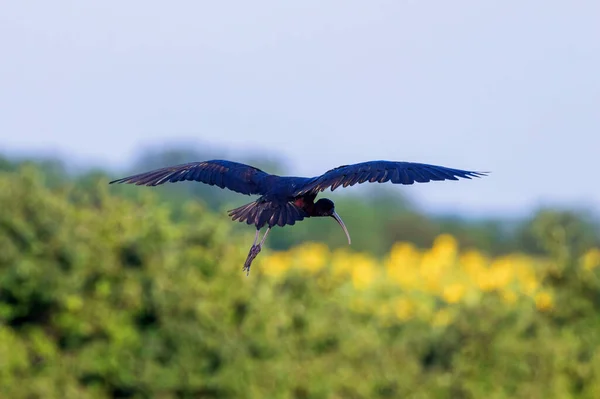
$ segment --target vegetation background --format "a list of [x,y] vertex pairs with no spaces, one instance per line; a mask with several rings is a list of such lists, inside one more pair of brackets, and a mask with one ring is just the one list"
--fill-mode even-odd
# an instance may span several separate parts
[[[270,247],[258,256],[249,278],[240,271],[254,234],[252,229],[229,222],[224,211],[246,199],[213,187],[183,183],[154,189],[106,184],[113,176],[192,159],[208,159],[210,155],[177,150],[146,154],[130,171],[73,173],[59,160],[0,159],[0,398],[580,398],[600,398],[600,228],[593,214],[584,210],[541,209],[524,220],[470,219],[425,215],[397,190],[381,186],[365,195],[340,195],[335,202],[354,239],[349,249],[337,224],[315,219],[273,232],[267,242]],[[286,172],[277,162],[245,159],[274,172]]]

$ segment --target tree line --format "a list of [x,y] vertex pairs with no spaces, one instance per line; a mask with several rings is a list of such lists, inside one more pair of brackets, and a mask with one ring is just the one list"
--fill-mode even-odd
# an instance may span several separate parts
[[[590,209],[563,209],[541,208],[520,219],[491,216],[477,219],[465,218],[460,215],[431,215],[422,211],[398,190],[378,186],[365,195],[345,194],[336,199],[336,208],[351,228],[354,249],[381,255],[387,252],[396,241],[412,242],[420,247],[429,247],[439,234],[448,233],[456,237],[462,247],[479,249],[491,255],[498,255],[515,252],[538,254],[545,253],[536,240],[538,226],[559,220],[583,247],[600,244],[600,221]],[[61,159],[31,160],[0,158],[0,170],[16,170],[21,164],[30,163],[39,166],[45,175],[46,184],[50,186],[71,183],[83,188],[95,185],[99,178],[111,179],[155,168],[197,160],[217,158],[223,154],[204,153],[188,150],[171,150],[149,151],[141,155],[128,170],[118,172],[96,169],[79,172],[69,169]],[[180,210],[187,201],[194,199],[227,219],[226,211],[247,202],[247,197],[206,185],[190,182],[182,182],[156,187],[151,189],[127,186],[113,186],[111,191],[128,198],[140,198],[152,190],[160,199],[173,205],[175,219],[183,217]],[[270,236],[268,243],[271,248],[283,250],[308,240],[323,242],[332,247],[340,247],[345,245],[344,237],[336,230],[340,227],[328,220],[311,220],[310,223],[301,223]],[[281,161],[271,159],[247,158],[241,160],[277,174],[285,174],[286,170]],[[233,234],[247,230],[243,225],[233,229]]]

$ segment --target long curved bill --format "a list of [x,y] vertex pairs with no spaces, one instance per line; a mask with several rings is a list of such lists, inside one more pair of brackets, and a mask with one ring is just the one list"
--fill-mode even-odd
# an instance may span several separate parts
[[331,216],[332,217],[335,219],[342,228],[346,235],[348,240],[349,246],[351,243],[351,239],[348,231],[344,223],[339,215],[334,211]]

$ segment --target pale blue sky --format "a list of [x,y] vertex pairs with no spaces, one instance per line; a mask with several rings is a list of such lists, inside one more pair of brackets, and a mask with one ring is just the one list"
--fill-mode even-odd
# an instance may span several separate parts
[[0,153],[60,153],[80,163],[105,164],[112,168],[128,166],[141,148],[181,142],[227,149],[238,154],[248,149],[282,154],[294,175],[317,175],[337,165],[375,159],[404,160],[433,163],[458,168],[494,171],[490,177],[480,180],[399,187],[431,209],[457,209],[469,213],[494,212],[522,212],[542,202],[583,203],[600,209],[600,185],[596,176],[599,169],[600,134],[600,1],[577,1],[285,1],[126,1],[2,1],[0,16]]

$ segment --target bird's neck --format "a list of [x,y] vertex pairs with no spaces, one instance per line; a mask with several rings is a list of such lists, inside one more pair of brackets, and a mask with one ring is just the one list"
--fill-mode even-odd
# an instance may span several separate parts
[[298,197],[294,200],[294,204],[305,211],[308,215],[309,217],[314,216],[316,216],[315,211],[315,205],[314,200],[316,196],[312,195],[308,196],[304,196]]

